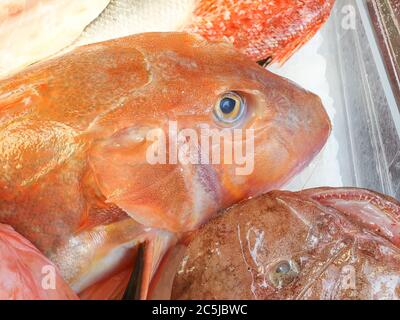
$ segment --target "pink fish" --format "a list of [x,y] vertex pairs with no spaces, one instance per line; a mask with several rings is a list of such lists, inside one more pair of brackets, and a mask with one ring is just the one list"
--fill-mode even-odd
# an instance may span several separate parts
[[62,277],[54,264],[45,257],[31,243],[16,232],[9,226],[0,224],[0,300],[32,300],[43,299],[49,300],[68,299],[76,299],[78,298]]

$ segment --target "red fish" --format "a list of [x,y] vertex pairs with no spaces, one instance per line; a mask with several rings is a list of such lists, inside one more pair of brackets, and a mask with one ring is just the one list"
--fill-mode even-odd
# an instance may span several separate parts
[[300,47],[308,41],[321,27],[329,17],[335,0],[312,0],[304,1],[282,0],[243,0],[239,1],[225,0],[204,0],[199,2],[190,25],[184,28],[186,30],[200,34],[211,40],[218,40],[225,39],[254,60],[261,60],[271,57],[273,61],[284,63]]
[[[209,43],[196,36],[183,33],[148,33],[82,47],[59,57],[35,65],[14,76],[0,82],[0,222],[9,224],[34,244],[59,267],[62,274],[75,291],[79,292],[123,269],[132,261],[137,243],[146,242],[145,284],[149,282],[163,254],[179,237],[180,233],[196,229],[221,209],[245,198],[279,187],[305,166],[323,146],[330,132],[330,122],[319,98],[290,82],[263,69],[228,45],[221,43]],[[188,128],[200,136],[204,125],[216,130],[224,128],[229,132],[251,130],[254,140],[243,134],[237,139],[245,145],[254,141],[253,170],[241,176],[236,170],[243,167],[243,163],[150,163],[147,156],[155,142],[148,139],[148,133],[163,132],[168,139],[172,120],[180,130]],[[141,296],[146,297],[146,284]]]
[[[31,243],[16,232],[10,226],[0,225],[0,300],[29,300],[44,299],[48,300],[69,299],[77,299],[77,296],[63,279],[54,264],[41,254]],[[48,280],[44,277],[48,276]]]
[[[178,264],[178,270],[173,285],[172,298],[179,299],[400,299],[400,201],[372,191],[353,188],[318,188],[297,192],[273,191],[257,198],[242,202],[228,210],[197,232],[186,253],[182,250],[170,255],[170,263],[163,268],[171,270]],[[170,278],[160,282],[159,292],[168,293],[167,287],[172,285]]]

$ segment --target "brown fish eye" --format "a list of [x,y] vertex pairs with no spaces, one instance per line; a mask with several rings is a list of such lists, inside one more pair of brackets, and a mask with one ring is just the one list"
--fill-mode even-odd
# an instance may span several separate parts
[[269,275],[269,278],[274,287],[280,289],[286,286],[291,284],[298,276],[299,272],[299,268],[296,262],[291,260],[289,261],[284,260],[279,262],[274,266],[273,266]]
[[222,122],[225,124],[234,124],[238,122],[242,118],[245,113],[246,109],[245,101],[243,99],[238,93],[234,92],[229,92],[220,96],[214,108],[214,114],[217,120]]

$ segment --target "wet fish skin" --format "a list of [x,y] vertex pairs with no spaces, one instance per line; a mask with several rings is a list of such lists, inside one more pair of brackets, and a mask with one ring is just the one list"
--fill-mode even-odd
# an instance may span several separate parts
[[261,0],[171,0],[164,1],[151,0],[111,0],[110,4],[99,17],[88,26],[76,44],[85,44],[143,32],[166,31],[183,31],[195,33],[213,41],[227,41],[255,61],[259,61],[271,57],[273,61],[283,63],[318,31],[328,19],[335,2],[334,0],[315,0],[303,1],[281,0],[277,1]]
[[111,0],[106,9],[92,22],[87,26],[81,35],[74,44],[73,46],[93,43],[146,32],[166,32],[183,31],[183,28],[191,21],[193,13],[199,0],[165,0],[161,1],[157,0]]
[[61,276],[55,265],[40,253],[30,242],[14,231],[12,227],[0,223],[0,300],[67,300],[79,299]]
[[[368,190],[352,188],[317,188],[298,192],[273,191],[257,198],[242,202],[225,211],[217,218],[198,231],[184,253],[177,251],[170,259],[169,269],[175,264],[178,270],[172,288],[173,299],[373,299],[400,299],[400,201]],[[168,293],[166,287],[157,290],[164,290],[164,294]]]
[[227,41],[254,60],[263,60],[271,57],[274,61],[282,63],[317,32],[328,18],[335,0],[283,1],[257,0],[96,0],[3,0],[0,4],[0,78],[16,72],[26,66],[56,54],[71,50],[77,46],[145,32],[161,32],[180,31],[193,32],[210,40]]
[[[132,249],[140,240],[152,242],[149,264],[155,270],[160,258],[180,233],[195,229],[212,217],[218,209],[226,207],[242,199],[279,187],[305,166],[323,146],[330,132],[330,121],[318,97],[286,80],[263,69],[225,43],[209,43],[196,36],[183,33],[148,33],[82,47],[59,57],[36,64],[0,82],[0,222],[8,224],[33,243],[58,266],[66,280],[79,292],[123,267],[132,255]],[[205,165],[149,164],[145,155],[150,143],[142,138],[152,128],[168,133],[169,120],[176,120],[181,128],[199,130],[201,123],[217,129],[220,125],[213,116],[213,108],[221,94],[234,90],[247,100],[248,113],[241,126],[255,130],[254,171],[246,176],[235,175],[235,165],[215,164]],[[146,273],[151,278],[152,270]]]
[[0,77],[4,77],[17,71],[35,62],[49,57],[55,54],[75,41],[80,35],[86,26],[97,17],[108,4],[110,0],[2,0],[0,4]]
[[210,40],[219,40],[224,39],[232,44],[243,53],[256,61],[260,61],[269,58],[281,64],[285,62],[321,28],[328,19],[335,2],[334,0],[313,0],[303,1],[281,0],[266,1],[260,0],[204,0],[198,2],[191,23],[184,30],[201,35]]

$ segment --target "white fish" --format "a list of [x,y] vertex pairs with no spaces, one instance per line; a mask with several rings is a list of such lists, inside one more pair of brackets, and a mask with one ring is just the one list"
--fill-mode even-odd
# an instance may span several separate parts
[[160,32],[179,31],[183,30],[186,25],[190,23],[194,11],[198,0],[111,0],[111,2],[98,18],[86,28],[76,44],[85,44],[97,42],[144,32]]
[[0,77],[4,76],[32,63],[50,56],[56,53],[73,42],[79,37],[86,26],[97,17],[105,8],[111,0],[0,0]]
[[79,45],[92,43],[143,32],[160,31],[180,31],[189,20],[195,8],[196,0],[65,0],[0,0],[0,78],[15,72],[24,67],[60,52],[65,52],[64,48],[71,49]]

